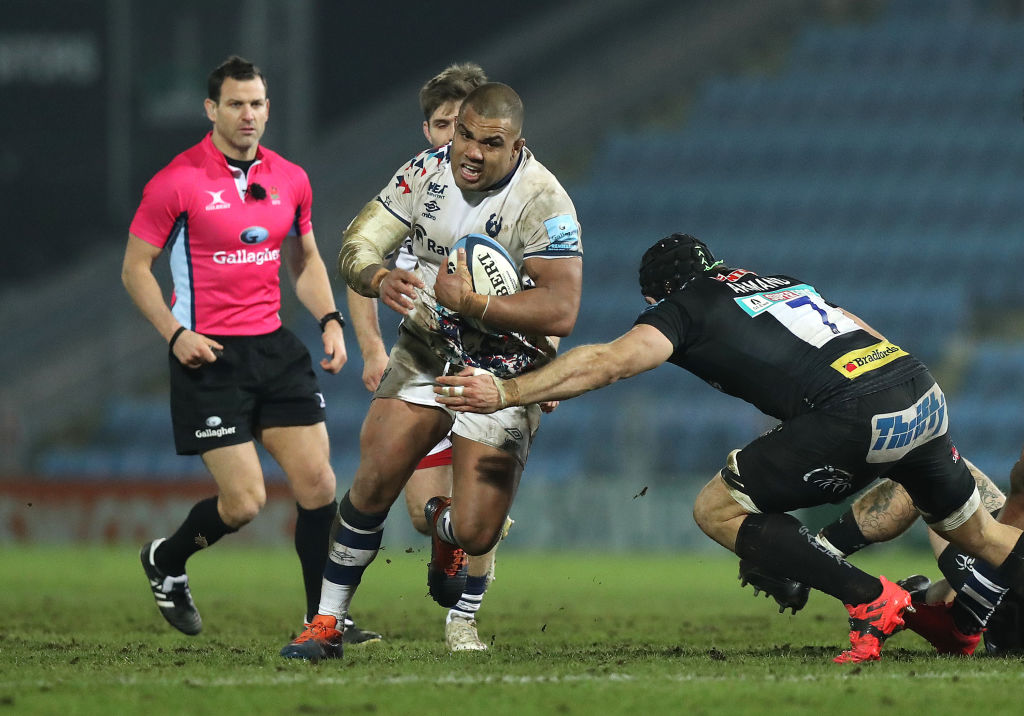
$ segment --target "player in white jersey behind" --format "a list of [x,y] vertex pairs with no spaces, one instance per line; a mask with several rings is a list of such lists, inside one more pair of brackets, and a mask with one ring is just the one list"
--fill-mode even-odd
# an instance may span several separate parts
[[[379,195],[365,206],[345,232],[338,265],[348,284],[363,296],[377,297],[404,317],[399,335],[359,436],[362,456],[352,486],[339,503],[339,517],[325,573],[319,612],[305,632],[281,650],[282,657],[316,660],[342,656],[342,634],[337,624],[344,619],[364,571],[379,551],[384,519],[422,456],[450,431],[452,435],[452,494],[431,498],[425,510],[432,532],[432,554],[427,583],[436,601],[450,607],[460,602],[466,585],[466,555],[486,555],[499,540],[542,412],[538,405],[520,406],[488,416],[461,415],[437,405],[433,391],[434,376],[447,368],[476,367],[509,378],[548,362],[555,351],[548,337],[569,335],[578,314],[582,277],[580,231],[571,200],[552,174],[524,147],[522,101],[509,86],[489,82],[472,91],[460,107],[453,144],[425,151],[399,169]],[[462,251],[456,272],[441,271],[456,240],[471,233],[486,234],[504,247],[523,277],[531,279],[535,287],[508,295],[483,295],[473,292]],[[414,271],[386,268],[386,258],[409,235],[418,262]]]
[[[452,64],[428,81],[419,91],[419,102],[424,115],[423,134],[431,147],[441,147],[450,143],[455,132],[455,121],[463,99],[473,89],[487,81],[484,71],[475,63]],[[479,639],[475,617],[493,575],[496,546],[488,554],[468,558],[467,594],[447,614],[445,626],[446,645],[452,651],[483,651],[488,647]],[[417,531],[426,536],[430,536],[430,528],[423,510],[428,500],[437,495],[452,495],[451,440],[446,435],[419,463],[404,489],[405,501],[411,522]],[[376,300],[362,296],[347,287],[349,313],[363,359],[362,381],[370,392],[376,391],[388,362],[388,353],[381,334]],[[407,237],[391,259],[396,268],[411,271],[415,269],[417,261],[412,249],[411,239]],[[510,518],[506,523],[506,530],[511,524]]]

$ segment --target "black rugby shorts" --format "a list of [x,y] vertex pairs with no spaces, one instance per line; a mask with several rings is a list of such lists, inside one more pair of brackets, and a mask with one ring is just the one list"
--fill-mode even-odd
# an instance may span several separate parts
[[[792,418],[747,445],[736,455],[739,476],[723,473],[730,486],[747,495],[762,513],[775,513],[844,501],[879,477],[888,477],[904,485],[917,507],[935,519],[942,519],[961,507],[972,495],[976,485],[950,439],[949,431],[924,440],[928,433],[928,407],[938,407],[940,397],[945,411],[944,398],[929,373],[922,373],[899,385]],[[885,432],[894,422],[909,438],[901,443],[897,431]],[[891,417],[903,412],[903,420]],[[904,453],[892,445],[903,445]],[[913,421],[924,420],[920,427]]]
[[224,346],[223,356],[214,362],[195,369],[185,367],[170,353],[171,414],[177,454],[200,454],[214,448],[250,442],[261,428],[310,425],[325,421],[325,405],[307,349],[292,332],[283,327],[271,333],[257,336],[208,336]]

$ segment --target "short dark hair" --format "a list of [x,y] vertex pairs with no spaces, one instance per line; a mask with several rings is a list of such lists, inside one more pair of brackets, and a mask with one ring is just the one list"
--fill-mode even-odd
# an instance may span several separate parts
[[521,136],[524,118],[524,109],[522,101],[518,94],[509,86],[499,82],[490,82],[481,85],[472,91],[463,102],[461,114],[467,107],[471,108],[480,116],[486,118],[500,118],[510,120],[513,129],[517,137]]
[[443,104],[450,101],[461,101],[475,88],[487,82],[487,77],[482,68],[475,63],[469,62],[458,64],[452,64],[431,79],[419,90],[419,102],[425,118],[428,122],[432,114]]
[[259,78],[263,83],[266,91],[267,82],[259,68],[249,61],[237,55],[232,55],[211,72],[208,78],[208,98],[218,104],[224,79],[229,78],[240,81],[245,81]]

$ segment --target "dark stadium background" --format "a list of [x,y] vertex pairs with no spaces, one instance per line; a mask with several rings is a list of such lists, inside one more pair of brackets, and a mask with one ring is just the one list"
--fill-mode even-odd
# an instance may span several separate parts
[[[571,345],[611,338],[627,328],[641,305],[634,272],[640,251],[661,235],[682,229],[703,237],[729,264],[796,274],[814,283],[929,363],[947,390],[958,447],[1002,485],[1024,442],[1020,267],[1024,266],[1024,127],[1021,123],[1024,29],[1020,3],[1007,0],[776,1],[530,0],[498,6],[411,2],[355,3],[327,0],[137,3],[126,0],[5,0],[0,27],[0,200],[5,234],[0,283],[0,542],[137,541],[166,530],[185,505],[213,488],[198,461],[173,456],[161,342],[124,293],[118,273],[128,224],[146,179],[208,129],[202,110],[206,72],[231,52],[244,55],[264,68],[273,108],[265,143],[305,166],[313,181],[316,236],[330,266],[345,222],[422,143],[415,93],[422,82],[450,62],[473,60],[524,96],[528,145],[562,180],[577,204],[586,255],[583,309]],[[513,515],[520,521],[508,547],[715,549],[691,523],[691,498],[729,452],[772,424],[753,410],[668,367],[569,403],[544,419]],[[359,424],[366,407],[357,345],[349,338],[350,364],[339,377],[323,379],[340,491],[351,480]],[[272,504],[238,540],[283,542],[293,511],[278,471],[268,462]],[[286,293],[285,321],[315,348],[316,326]],[[389,540],[414,541],[404,516],[389,521]]]

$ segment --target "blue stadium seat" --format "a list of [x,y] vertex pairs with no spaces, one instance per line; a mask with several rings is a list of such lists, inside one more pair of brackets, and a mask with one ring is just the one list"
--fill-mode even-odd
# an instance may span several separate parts
[[[567,187],[583,224],[584,294],[576,330],[563,347],[610,339],[628,328],[642,306],[634,274],[641,252],[660,236],[680,230],[705,238],[729,265],[793,274],[821,286],[829,298],[843,304],[932,365],[938,366],[983,317],[985,326],[1024,298],[1015,267],[1024,265],[1024,129],[1021,125],[1020,91],[1024,69],[1024,21],[1000,15],[996,3],[949,0],[899,0],[856,23],[810,24],[798,33],[781,67],[709,79],[693,95],[685,122],[656,128],[639,125],[610,133],[595,151],[587,174]],[[752,408],[663,370],[564,404],[544,420],[525,479],[562,480],[584,472],[625,473],[638,458],[668,474],[683,465],[702,471],[718,469],[727,450],[742,445],[765,424]],[[43,473],[100,475],[144,471],[169,477],[187,464],[174,456],[166,400],[129,396],[104,407],[94,432],[95,448],[60,447],[40,457],[39,468]],[[1024,363],[1016,348],[980,344],[953,399],[955,420],[972,459],[980,455],[992,469],[1008,469],[1024,440],[1012,402],[1002,398],[1024,382],[1016,366]],[[369,399],[359,379],[360,360],[351,341],[351,364],[341,376],[323,376],[333,463],[343,485],[358,463],[358,433]],[[316,324],[301,311],[289,322],[316,355],[320,352]],[[686,400],[665,399],[664,381],[684,381]]]
[[949,397],[951,435],[959,450],[994,480],[999,485],[1006,489],[1010,469],[1021,454],[1021,448],[1024,443],[1024,431],[1013,427],[1021,425],[1021,414],[1019,401],[1006,399],[988,400],[975,397],[968,388],[964,393]]

